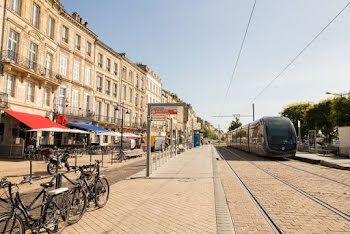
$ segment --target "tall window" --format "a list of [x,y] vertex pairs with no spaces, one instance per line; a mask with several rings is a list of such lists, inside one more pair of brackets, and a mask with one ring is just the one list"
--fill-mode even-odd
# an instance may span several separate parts
[[90,95],[85,93],[84,96],[84,107],[83,105],[84,110],[84,114],[88,115],[86,114],[89,112],[90,108]]
[[50,106],[50,90],[47,86],[46,88],[45,86],[44,91],[43,104],[46,106]]
[[32,43],[30,43],[29,58],[29,65],[30,69],[35,70],[36,68],[37,51],[38,47],[36,44]]
[[66,87],[61,87],[59,88],[58,97],[58,112],[61,114],[63,114],[65,109],[65,103],[67,94],[67,90]]
[[102,68],[103,66],[103,58],[102,54],[99,53],[98,56],[98,66]]
[[122,96],[125,101],[126,99],[126,87],[124,84],[122,87]]
[[101,108],[101,102],[97,101],[96,104],[96,110],[95,111],[98,118],[98,120],[100,120]]
[[49,17],[48,26],[48,36],[52,39],[54,38],[54,34],[55,20],[51,17]]
[[78,114],[79,102],[79,91],[74,89],[72,91],[72,113],[76,115]]
[[136,88],[139,88],[139,78],[137,74],[136,77],[135,84]]
[[110,71],[111,61],[108,57],[106,60],[106,70],[109,71]]
[[97,87],[97,91],[102,92],[102,77],[99,77],[98,75],[96,82],[97,82],[97,86],[95,87]]
[[32,102],[34,102],[34,83],[29,81],[27,83],[27,95],[26,100]]
[[75,80],[79,81],[80,79],[80,62],[76,61],[74,61],[73,77],[73,80]]
[[114,74],[117,75],[118,73],[118,64],[116,63],[114,63]]
[[126,79],[126,69],[124,66],[122,69],[122,79]]
[[86,85],[90,85],[91,72],[91,68],[87,66],[86,65],[85,72],[85,83]]
[[144,80],[142,78],[141,81],[140,88],[143,89],[144,87]]
[[132,102],[133,93],[132,88],[129,88],[129,101]]
[[49,78],[51,76],[52,64],[52,56],[53,58],[52,54],[48,53],[46,55],[45,73],[45,76]]
[[105,115],[108,120],[109,114],[109,104],[105,103]]
[[18,34],[15,32],[11,30],[10,30],[9,34],[8,47],[8,59],[13,60],[11,61],[16,61],[17,59],[18,40]]
[[68,42],[68,28],[65,26],[63,26],[62,29],[62,41],[66,42],[67,44]]
[[133,74],[132,71],[129,71],[129,82],[132,82],[132,78]]
[[105,94],[109,95],[110,93],[110,82],[111,81],[107,80],[105,82]]
[[22,13],[21,12],[21,2],[22,4],[21,0],[12,0],[12,4],[11,9],[18,14]]
[[39,28],[40,12],[40,7],[36,4],[34,2],[33,6],[32,19],[32,25],[37,28]]
[[135,105],[137,108],[138,104],[138,94],[136,92],[135,97]]
[[80,45],[81,39],[80,35],[76,34],[75,39],[75,48],[78,50],[80,50]]
[[112,89],[113,97],[117,97],[117,88],[118,90],[117,86],[118,87],[116,83],[114,83],[113,86],[113,91]]
[[143,96],[141,96],[140,99],[140,108],[143,108]]
[[60,74],[66,76],[67,74],[67,63],[68,59],[66,55],[62,54],[61,53],[60,60]]
[[92,43],[88,42],[86,44],[86,54],[89,56],[91,56],[91,44]]
[[9,74],[7,74],[6,79],[6,92],[9,96],[14,97],[14,88],[15,86],[14,83],[15,85],[14,81],[15,81],[13,76]]

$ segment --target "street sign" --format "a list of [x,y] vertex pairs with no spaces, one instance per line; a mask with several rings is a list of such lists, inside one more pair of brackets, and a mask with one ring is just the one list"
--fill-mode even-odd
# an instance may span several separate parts
[[154,115],[177,115],[177,107],[171,106],[151,106],[151,113],[152,117]]
[[160,115],[156,114],[158,115],[152,115],[151,118],[152,121],[165,121],[166,119],[166,115]]

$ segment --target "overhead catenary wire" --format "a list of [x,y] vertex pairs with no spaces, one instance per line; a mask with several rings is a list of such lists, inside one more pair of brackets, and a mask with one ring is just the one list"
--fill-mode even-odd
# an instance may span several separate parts
[[310,47],[331,24],[350,6],[350,0],[341,10],[341,11],[337,13],[335,17],[324,27],[322,29],[303,49],[281,70],[262,90],[253,98],[252,102],[253,102],[263,93],[271,86],[273,82],[279,78],[303,53]]
[[[227,99],[228,94],[232,83],[234,79],[235,75],[240,59],[245,42],[248,32],[253,16],[255,9],[255,7],[257,2],[258,1],[254,0],[254,2],[249,18],[245,31],[243,39],[241,43],[238,55],[236,60],[235,63],[231,77],[230,81],[228,85],[223,104],[225,104]],[[221,114],[220,115],[221,117]]]

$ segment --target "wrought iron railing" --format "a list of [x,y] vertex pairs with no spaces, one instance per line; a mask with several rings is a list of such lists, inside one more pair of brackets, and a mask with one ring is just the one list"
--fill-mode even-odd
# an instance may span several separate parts
[[62,79],[60,75],[56,73],[52,70],[45,67],[35,61],[31,60],[28,58],[20,55],[16,52],[11,50],[6,50],[2,52],[2,56],[3,62],[13,63],[14,64],[22,68],[32,72],[44,78],[53,82],[60,83]]
[[88,109],[85,109],[73,107],[67,107],[58,104],[54,106],[55,112],[58,114],[62,114],[79,117],[88,118],[93,119],[94,117],[94,112]]

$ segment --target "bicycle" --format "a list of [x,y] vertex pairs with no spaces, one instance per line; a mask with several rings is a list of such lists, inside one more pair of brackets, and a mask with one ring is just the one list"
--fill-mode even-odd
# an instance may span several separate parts
[[[32,233],[39,233],[42,229],[49,233],[61,233],[65,227],[68,220],[67,218],[69,210],[69,205],[67,191],[68,193],[68,187],[63,187],[49,191],[47,190],[55,185],[52,181],[40,184],[43,188],[39,194],[32,201],[29,206],[25,206],[20,195],[20,186],[25,183],[29,183],[33,181],[25,179],[19,183],[13,183],[7,180],[7,178],[2,178],[0,182],[0,188],[4,189],[8,188],[9,201],[1,198],[1,201],[8,203],[11,205],[10,211],[0,214],[0,233],[13,233],[24,234],[26,230],[30,229]],[[39,209],[40,207],[40,214],[38,218],[34,218],[30,213],[31,211]],[[42,194],[42,200],[41,204],[35,207],[31,207],[39,200]],[[13,194],[12,188],[14,186],[18,188]]]
[[100,175],[100,161],[97,159],[95,164],[86,165],[74,167],[76,166],[71,167],[72,169],[80,171],[80,175],[76,184],[67,178],[75,187],[71,190],[70,195],[70,203],[71,207],[68,220],[68,224],[73,224],[78,222],[84,214],[91,201],[94,201],[96,206],[100,208],[104,207],[108,201],[110,189],[108,180],[102,175]]

